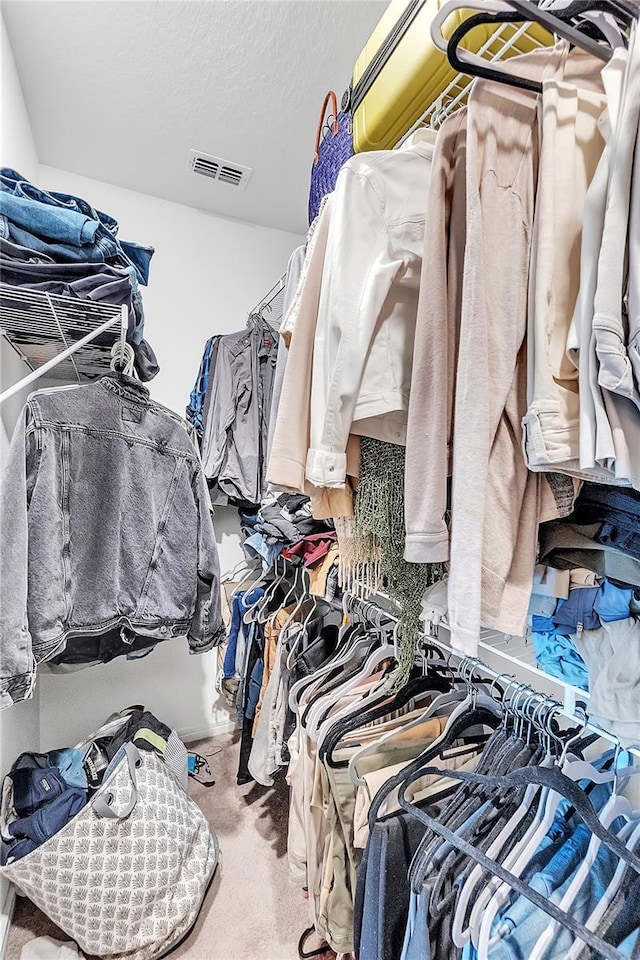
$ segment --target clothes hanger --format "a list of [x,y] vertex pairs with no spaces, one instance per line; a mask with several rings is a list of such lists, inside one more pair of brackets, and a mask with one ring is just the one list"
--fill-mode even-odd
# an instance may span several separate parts
[[[468,696],[468,689],[455,688],[454,684],[459,678],[455,677],[447,661],[445,665],[449,679],[452,685],[450,690],[439,694],[432,700],[426,710],[418,712],[414,718],[403,724],[401,731],[408,731],[416,728],[462,701]],[[400,730],[396,729],[387,732],[374,742],[364,746],[353,755],[349,762],[349,776],[353,785],[367,785],[359,770],[359,766],[368,757],[374,754],[399,735]],[[429,666],[438,669],[440,665],[440,661],[430,661]],[[437,647],[427,644],[427,649],[432,649],[440,655],[441,651]],[[427,670],[427,662],[423,659],[424,669]]]
[[[505,860],[505,866],[513,876],[521,877],[528,864],[552,825],[557,810],[563,798],[563,794],[553,789],[542,790],[537,815],[523,839]],[[496,941],[492,934],[491,928],[494,920],[509,898],[511,888],[509,883],[502,883],[494,893],[484,909],[477,936],[476,946],[479,960],[488,960],[489,954]],[[614,782],[615,771],[600,771],[587,761],[569,759],[569,750],[579,735],[569,739],[564,745],[562,754],[555,768],[566,778],[566,782],[590,781],[594,783]]]
[[127,341],[118,340],[113,345],[111,349],[111,354],[110,369],[114,372],[119,372],[129,376],[133,376],[134,372],[135,355],[132,347]]
[[[290,600],[295,594],[298,584],[300,571],[301,567],[295,566],[294,578],[292,583],[282,602],[281,609],[286,609]],[[275,622],[275,619],[279,611],[276,608],[268,619],[272,626]]]
[[[359,706],[362,701],[358,700],[349,703],[322,723],[322,718],[326,711],[368,679],[385,660],[395,659],[395,644],[382,644],[371,653],[358,673],[347,681],[327,698],[321,698],[311,711],[307,719],[307,732],[311,739],[318,742],[326,735],[333,724],[349,715],[354,707]],[[365,699],[372,691],[380,692],[381,683],[389,684],[389,674],[385,674],[365,695]]]
[[[513,72],[513,66],[508,71],[494,61],[490,61],[464,50],[460,45],[469,32],[479,25],[485,25],[523,22],[521,14],[515,12],[496,15],[484,12],[471,16],[456,28],[452,34],[447,46],[447,56],[453,68],[461,73],[494,81],[541,94],[543,89],[542,82],[533,78],[519,76]],[[606,54],[599,59],[609,60],[613,49],[624,44],[624,37],[607,19],[595,19],[587,18],[581,20],[580,34],[585,39],[578,45],[583,49],[589,44]],[[608,46],[598,43],[595,37],[603,38]],[[578,6],[584,0],[574,0],[574,5]],[[594,49],[590,48],[587,52],[598,55]]]
[[[243,622],[247,625],[251,625],[253,621],[253,612],[261,601],[263,594],[261,593],[259,597],[250,604],[245,611],[242,618]],[[261,572],[258,578],[250,585],[248,589],[244,591],[245,596],[252,594],[256,590],[261,589],[265,582],[264,579],[264,573]]]
[[[302,574],[302,585],[303,589],[296,604],[281,628],[282,632],[286,629],[295,621],[301,610],[305,602],[311,597],[310,588],[310,578],[305,568],[301,566]],[[294,639],[292,649],[295,649],[305,628],[303,626]],[[289,659],[291,655],[290,653],[287,659],[287,665],[290,667],[293,661]]]
[[[485,903],[489,899],[485,874],[481,866],[475,866],[463,886],[458,896],[452,924],[452,938],[457,947],[463,947],[472,939],[474,929],[479,933],[479,923]],[[541,788],[537,785],[528,785],[523,798],[518,808],[505,824],[502,830],[487,849],[487,856],[496,859],[506,843],[513,834],[514,830],[527,814],[536,800]],[[532,723],[536,723],[537,715],[549,698],[534,691],[530,699],[539,701],[536,709],[531,717]],[[550,766],[554,761],[549,738],[546,754],[539,763],[544,766]],[[470,905],[471,910],[467,927],[464,926]],[[478,884],[483,884],[483,889],[477,891]]]
[[[347,726],[340,727],[345,733],[355,731],[360,727],[381,719],[387,714],[400,710],[413,700],[423,699],[427,694],[431,697],[449,688],[451,680],[432,670],[423,671],[419,675],[413,673],[400,689],[388,691],[384,685],[382,689],[372,688],[367,699],[357,702],[354,709],[350,711]],[[335,745],[341,736],[337,728],[342,721],[337,714],[330,718],[333,725],[332,731],[327,735],[327,739],[323,738],[320,752],[329,739]],[[394,636],[399,627],[398,623],[394,628]],[[375,692],[377,700],[371,700]],[[330,748],[329,757],[333,748]]]
[[[287,572],[285,558],[276,557],[274,560],[274,579],[266,589],[261,599],[258,603],[255,621],[264,626],[273,612],[269,610],[269,606],[275,597],[276,593],[280,586],[285,580]],[[278,575],[278,568],[279,560],[282,564],[282,572]],[[274,611],[277,615],[278,610]]]
[[[354,656],[359,637],[367,641],[365,650],[371,646],[372,641],[364,636],[362,624],[353,621],[349,612],[349,595],[345,593],[342,598],[343,616],[343,625],[339,634],[337,655],[332,662],[323,666],[310,677],[302,678],[293,685],[289,693],[289,705],[294,713],[298,714],[299,697],[303,690],[321,684],[325,678],[347,663],[352,659],[352,646]],[[303,723],[307,719],[303,716]]]
[[[592,835],[585,855],[559,904],[561,910],[570,912],[578,895],[593,867],[602,844],[600,836]],[[599,815],[599,820],[607,830],[619,817],[625,818],[628,823],[637,822],[640,818],[640,811],[633,809],[627,798],[617,793],[618,773],[617,763],[619,756],[619,747],[614,760],[614,791]],[[557,932],[557,921],[552,919],[536,941],[530,956],[530,960],[543,960],[548,948]],[[640,767],[625,769],[625,777],[640,772]]]
[[431,699],[434,693],[442,692],[447,681],[441,676],[422,674],[410,680],[400,689],[394,692],[390,699],[384,691],[374,702],[367,704],[360,702],[347,720],[337,721],[320,744],[319,755],[333,768],[348,766],[348,761],[335,761],[333,750],[337,749],[344,735],[358,730],[399,711],[412,702],[419,702],[427,697]]
[[[301,698],[299,692],[304,687],[304,697],[306,701],[302,714],[302,722],[306,729],[308,716],[312,707],[316,701],[330,691],[324,689],[325,685],[336,686],[336,678],[342,674],[347,673],[350,667],[355,664],[357,670],[361,666],[375,644],[379,642],[373,634],[364,632],[362,624],[351,624],[346,629],[350,631],[344,646],[339,646],[335,657],[327,664],[314,673],[313,677],[300,681],[293,685],[290,695],[290,706],[294,696],[299,702]],[[299,713],[297,701],[293,711]]]
[[[501,865],[476,849],[459,834],[447,828],[425,810],[413,807],[404,796],[400,795],[399,802],[402,808],[447,843],[461,852],[470,860],[481,865],[511,887],[513,891],[525,897],[543,912],[567,927],[575,936],[608,960],[618,960],[620,955],[614,947],[592,932],[570,915],[564,912],[552,901],[508,871]],[[591,829],[602,835],[607,833],[599,822],[591,806],[578,789],[572,792],[571,800],[582,818]],[[630,854],[613,834],[604,839],[616,854],[623,850],[626,859],[633,862],[634,869],[640,870],[640,861],[634,854]],[[463,781],[480,781],[489,779],[478,775],[453,770],[448,772],[448,776]],[[513,772],[500,779],[506,782],[522,782],[523,774],[532,773],[526,769]],[[437,773],[442,772],[436,768],[430,769]]]
[[[619,861],[612,879],[607,889],[597,903],[593,911],[585,923],[586,929],[597,932],[602,920],[615,895],[622,885],[629,870],[628,865],[623,861]],[[631,851],[636,851],[640,844],[640,824],[626,823],[620,833],[620,837]],[[577,939],[564,960],[578,960],[583,951],[583,944]]]
[[503,717],[502,708],[493,698],[473,690],[469,686],[467,698],[454,708],[442,733],[431,745],[431,746],[397,775],[389,779],[380,789],[373,799],[369,810],[369,823],[372,828],[380,808],[390,794],[397,788],[417,778],[415,774],[419,772],[429,760],[437,757],[468,729],[483,725],[496,727]]
[[[431,37],[436,47],[447,56],[453,68],[462,73],[512,85],[539,93],[543,90],[541,83],[530,78],[517,76],[512,69],[495,62],[490,63],[479,55],[460,48],[459,44],[469,31],[480,24],[493,23],[534,22],[539,23],[551,32],[606,62],[611,56],[611,49],[603,46],[563,20],[558,16],[540,8],[528,0],[450,0],[436,14],[431,24]],[[450,38],[444,37],[442,29],[449,16],[459,9],[474,9],[480,12],[464,20],[453,32]]]
[[430,719],[445,715],[448,708],[452,708],[466,697],[466,691],[452,688],[450,691],[438,694],[431,702],[426,710],[418,711],[414,717],[397,729],[388,731],[377,740],[370,744],[364,746],[353,754],[349,762],[349,778],[354,785],[366,785],[366,781],[361,774],[361,767],[366,758],[382,750],[385,745],[398,738],[399,734],[413,730],[427,723]]
[[[485,878],[485,872],[480,868],[475,868],[470,879],[477,881],[479,876],[483,877],[484,882],[473,905],[467,931],[462,927],[461,918],[457,918],[456,929],[457,936],[467,942],[467,932],[476,945],[479,934],[480,923],[486,906],[499,883],[495,877]],[[544,695],[534,691],[534,697],[539,697],[539,704],[532,717],[534,723],[538,723],[540,730],[544,735],[544,741],[546,745],[546,756],[541,759],[540,765],[545,766],[553,762],[552,745],[552,728],[544,723],[544,711],[548,705],[555,707],[556,703]],[[525,793],[521,806],[516,813],[508,822],[495,843],[495,847],[500,843],[500,849],[509,837],[515,824],[521,822],[521,814],[528,812],[541,789],[534,785],[530,785]],[[469,886],[466,892],[470,900],[473,894],[473,890]],[[496,856],[493,851],[490,856]]]
[[[247,572],[251,574],[255,574],[255,566],[247,563],[246,559],[243,559],[237,562],[234,567],[223,576],[221,583],[230,583],[234,581],[236,576],[243,572],[243,579],[246,578]],[[239,581],[240,583],[244,581]]]

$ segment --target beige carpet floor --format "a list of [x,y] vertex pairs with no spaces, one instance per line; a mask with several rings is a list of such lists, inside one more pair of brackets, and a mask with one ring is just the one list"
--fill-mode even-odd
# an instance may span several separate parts
[[[186,940],[169,955],[172,960],[296,960],[298,938],[308,923],[308,904],[289,882],[286,852],[288,805],[288,789],[282,776],[273,788],[264,788],[256,784],[237,787],[238,734],[222,736],[190,745],[190,749],[208,757],[215,784],[209,788],[190,780],[190,794],[199,804],[220,839],[221,859],[196,925]],[[37,936],[49,936],[62,940],[70,939],[27,900],[19,897],[8,942],[6,960],[19,960],[23,945]],[[313,939],[307,949],[318,943]]]

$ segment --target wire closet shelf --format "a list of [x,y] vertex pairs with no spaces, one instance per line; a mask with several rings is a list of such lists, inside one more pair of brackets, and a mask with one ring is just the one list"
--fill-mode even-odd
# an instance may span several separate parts
[[[473,78],[463,73],[457,73],[440,95],[431,103],[417,121],[405,132],[396,145],[398,147],[417,130],[423,128],[439,128],[447,117],[467,102]],[[529,23],[519,25],[506,23],[497,27],[490,37],[478,51],[478,55],[483,57],[489,63],[495,63],[520,52],[519,43],[526,34],[527,49],[537,46],[542,47],[542,43],[529,32]]]
[[46,293],[0,283],[0,332],[32,372],[17,383],[0,393],[0,403],[43,375],[69,383],[94,380],[110,369],[111,349],[115,342],[125,340],[128,326],[128,311],[126,306],[101,303]]
[[[558,712],[571,722],[584,723],[584,708],[588,712],[589,692],[573,686],[541,669],[536,661],[533,646],[526,637],[512,637],[487,629],[482,630],[478,645],[479,657],[469,657],[452,647],[450,641],[449,626],[445,617],[436,624],[423,622],[421,638],[439,646],[447,656],[471,664],[478,674],[497,680],[512,676],[536,690],[557,699]],[[376,593],[365,599],[361,596],[349,595],[349,602],[352,607],[361,607],[366,616],[367,608],[378,608],[382,615],[393,622],[397,622],[400,612],[396,603],[385,593]],[[615,735],[588,721],[586,728],[619,747],[619,741]],[[628,751],[640,759],[640,748],[633,747]]]
[[286,274],[283,274],[266,294],[250,312],[248,316],[261,316],[273,329],[278,330],[283,320],[284,306],[284,295],[286,283]]

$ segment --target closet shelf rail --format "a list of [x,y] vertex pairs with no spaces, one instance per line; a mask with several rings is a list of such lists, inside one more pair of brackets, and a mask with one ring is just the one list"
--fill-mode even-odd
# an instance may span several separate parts
[[286,283],[286,274],[283,274],[253,309],[249,312],[249,317],[256,316],[260,316],[273,328],[277,330],[283,320],[284,302],[284,294]]
[[0,332],[33,371],[0,394],[0,404],[19,391],[44,375],[69,382],[80,382],[96,379],[110,369],[111,349],[116,340],[125,343],[128,326],[128,306],[101,303],[25,289],[0,282]]
[[[421,116],[403,135],[396,145],[396,149],[417,130],[425,127],[438,128],[450,114],[467,102],[473,77],[463,73],[457,73],[440,95],[430,104]],[[530,33],[528,23],[520,24],[505,23],[498,26],[491,36],[478,51],[478,55],[490,63],[498,62],[511,55],[521,52],[518,47],[519,42],[527,33],[527,50],[534,46],[545,46],[537,38]]]
[[[532,645],[523,638],[510,637],[494,631],[486,630],[482,632],[479,647],[487,659],[471,658],[453,648],[444,638],[448,631],[448,625],[445,619],[436,624],[427,624],[428,630],[420,635],[422,639],[441,648],[448,657],[471,665],[486,677],[496,680],[514,675],[513,667],[518,668],[516,676],[520,677],[523,669],[532,675],[529,685],[535,690],[546,693],[549,688],[557,690],[558,713],[572,722],[583,723],[585,719],[578,705],[580,700],[588,704],[589,694],[585,691],[572,686],[540,669],[535,660]],[[392,601],[383,595],[383,604],[377,604],[378,596],[365,600],[350,594],[344,594],[345,601],[349,608],[358,611],[365,620],[372,609],[377,608],[385,620],[398,622],[400,611],[391,612]],[[589,722],[586,728],[618,747],[620,743],[613,734]],[[629,751],[640,759],[640,749],[633,748]],[[500,666],[496,669],[485,660],[497,661]]]

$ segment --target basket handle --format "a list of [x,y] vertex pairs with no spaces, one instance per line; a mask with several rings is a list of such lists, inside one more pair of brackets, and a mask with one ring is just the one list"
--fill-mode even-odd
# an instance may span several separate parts
[[339,131],[338,120],[338,111],[337,98],[336,94],[333,90],[329,90],[326,95],[323,104],[319,119],[316,136],[314,158],[314,165],[318,163],[320,141],[326,112],[329,102],[331,102],[332,114],[334,118],[333,125],[333,135],[336,137]]
[[125,752],[131,784],[131,791],[129,800],[122,810],[116,811],[112,806],[114,797],[112,791],[105,787],[98,791],[90,802],[98,818],[124,820],[132,813],[137,803],[138,795],[136,768],[141,765],[142,761],[140,753],[133,743],[129,742],[123,745],[121,749]]

